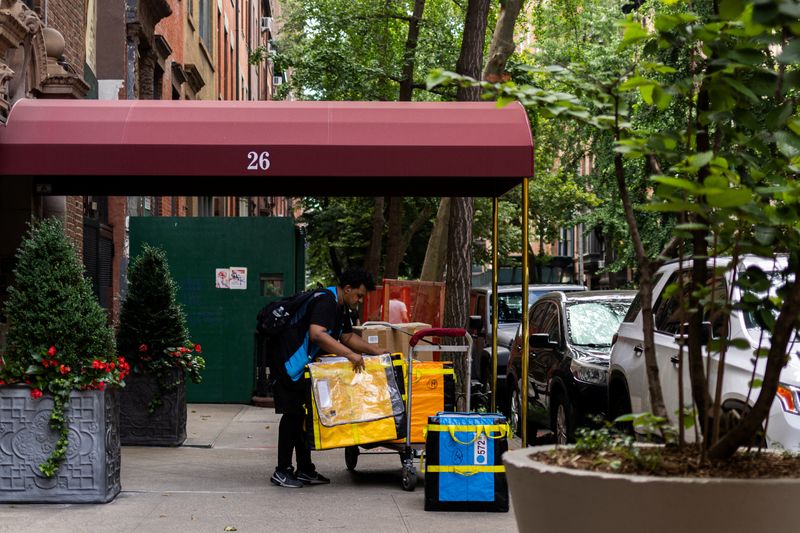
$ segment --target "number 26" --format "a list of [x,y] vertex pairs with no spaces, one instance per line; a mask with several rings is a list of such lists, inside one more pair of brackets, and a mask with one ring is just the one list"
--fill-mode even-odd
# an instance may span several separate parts
[[260,153],[254,151],[248,152],[249,164],[246,170],[265,170],[269,169],[270,165],[269,156],[269,152],[265,151]]

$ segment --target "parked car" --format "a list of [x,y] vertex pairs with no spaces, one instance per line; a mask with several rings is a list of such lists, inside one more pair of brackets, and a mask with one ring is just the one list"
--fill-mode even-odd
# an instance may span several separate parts
[[[576,428],[590,423],[590,415],[604,415],[607,407],[607,376],[612,339],[635,296],[635,291],[588,291],[567,293],[558,291],[541,296],[530,310],[529,322],[528,405],[527,415],[529,440],[534,441],[538,429],[551,429],[558,444],[573,442]],[[520,324],[513,343],[507,376],[510,410],[510,423],[515,431],[519,429],[522,394],[522,329]]]
[[[609,393],[609,413],[612,418],[626,413],[651,411],[643,351],[642,317],[638,297],[620,326],[610,358]],[[666,411],[671,423],[675,424],[679,407],[678,372],[679,339],[676,339],[681,320],[677,314],[679,291],[665,291],[667,287],[683,276],[687,280],[691,275],[691,264],[684,262],[682,272],[678,261],[664,264],[657,272],[654,290],[655,347]],[[758,390],[749,391],[749,384],[753,378],[754,348],[758,346],[762,333],[755,320],[747,313],[735,309],[727,319],[729,339],[746,339],[748,347],[729,346],[725,357],[722,396],[723,430],[728,422],[741,416],[756,401]],[[800,452],[800,361],[796,355],[797,347],[790,344],[790,355],[782,372],[778,394],[770,410],[765,438],[767,446]],[[779,257],[777,261],[746,257],[739,264],[740,271],[754,265],[768,273],[778,271],[786,267],[786,257]],[[692,402],[688,364],[684,364],[683,384],[685,404],[690,407]],[[719,354],[713,352],[709,376],[709,390],[715,391]],[[723,334],[725,316],[708,325],[711,337]],[[731,278],[729,272],[724,283],[714,283],[717,291],[730,291]],[[758,358],[755,370],[756,377],[762,377],[766,358]],[[781,283],[778,275],[772,275],[774,292]],[[742,296],[736,288],[732,292],[734,303]],[[717,258],[717,267],[729,260]],[[695,432],[687,431],[687,438],[693,438]],[[763,341],[767,347],[770,341],[766,337]]]
[[[497,399],[498,409],[508,415],[508,406],[505,382],[510,349],[523,314],[522,305],[522,289],[520,285],[498,286],[498,342]],[[486,387],[490,384],[492,377],[492,287],[476,287],[471,289],[470,298],[470,320],[476,326],[471,332],[474,338],[472,358],[472,376]],[[541,296],[555,290],[565,292],[586,290],[583,285],[534,284],[529,286],[529,308]]]

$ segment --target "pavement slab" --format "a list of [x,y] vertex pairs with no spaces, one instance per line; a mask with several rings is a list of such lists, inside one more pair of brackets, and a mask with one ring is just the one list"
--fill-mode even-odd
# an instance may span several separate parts
[[277,429],[280,417],[273,409],[239,405],[190,404],[188,408],[187,445],[171,448],[149,447],[122,447],[122,492],[112,503],[101,505],[0,505],[0,532],[36,531],[49,533],[98,532],[221,532],[233,530],[243,532],[295,532],[334,530],[353,532],[491,532],[517,531],[513,511],[508,513],[436,513],[424,511],[424,477],[414,492],[402,491],[400,484],[400,463],[398,454],[360,455],[357,470],[351,473],[345,469],[343,449],[315,452],[311,455],[319,471],[331,478],[331,485],[288,489],[272,486],[269,479],[276,462]]

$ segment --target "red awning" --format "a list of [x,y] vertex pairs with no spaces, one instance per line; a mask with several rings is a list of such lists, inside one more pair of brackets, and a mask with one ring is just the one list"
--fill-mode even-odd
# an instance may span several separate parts
[[57,194],[200,194],[213,189],[228,194],[335,195],[449,195],[490,196],[502,194],[532,172],[533,142],[525,110],[518,103],[499,109],[492,103],[322,102],[128,101],[68,100],[21,100],[14,105],[6,125],[0,127],[0,174],[35,176],[39,189]]

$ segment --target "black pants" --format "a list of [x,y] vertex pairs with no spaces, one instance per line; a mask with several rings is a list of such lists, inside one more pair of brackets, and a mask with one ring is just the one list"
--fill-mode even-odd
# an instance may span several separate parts
[[279,424],[278,443],[278,469],[289,470],[292,466],[292,455],[294,451],[298,470],[308,473],[312,473],[316,470],[311,460],[310,450],[306,440],[304,429],[305,411],[305,389],[308,385],[304,381],[294,382],[287,380],[278,379],[275,384],[275,391],[276,411],[283,414]]
[[278,469],[289,470],[292,466],[292,454],[294,450],[296,458],[298,470],[308,473],[312,473],[316,470],[311,460],[311,453],[306,441],[303,425],[304,421],[304,416],[292,413],[287,413],[282,416],[279,427],[278,446]]

